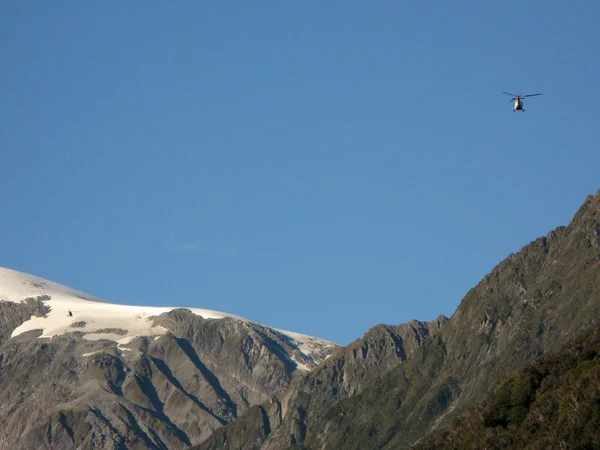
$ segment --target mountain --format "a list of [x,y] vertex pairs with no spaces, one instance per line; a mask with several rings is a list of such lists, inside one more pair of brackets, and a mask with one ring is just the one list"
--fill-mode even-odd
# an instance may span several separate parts
[[234,420],[253,406],[267,401],[288,388],[297,379],[302,379],[336,350],[339,346],[325,340],[268,327],[230,314],[200,309],[132,306],[112,304],[75,290],[41,278],[0,267],[0,424],[0,449],[83,449],[92,448],[115,449],[178,449],[202,442],[215,430]]
[[425,439],[415,446],[413,450],[435,450],[445,448],[461,448],[562,449],[600,449],[600,323],[572,340],[559,351],[547,353],[527,366],[504,377],[494,393],[469,409],[467,413],[452,421],[447,429],[437,435]]
[[588,196],[568,226],[560,227],[537,239],[502,261],[467,294],[449,321],[442,317],[432,323],[413,322],[401,327],[378,326],[349,346],[338,350],[320,366],[274,399],[250,409],[245,416],[218,430],[196,449],[280,449],[291,448],[314,449],[392,449],[407,448],[424,437],[441,429],[493,389],[498,379],[507,373],[520,368],[549,351],[555,351],[583,330],[591,328],[600,316],[600,191],[594,196]]
[[[430,322],[421,322],[414,320],[406,324],[396,326],[380,325],[369,330],[364,336],[345,347],[339,349],[307,377],[300,379],[288,390],[265,404],[252,407],[243,418],[222,429],[218,430],[197,448],[214,450],[223,449],[283,448],[307,440],[307,422],[319,422],[321,411],[310,406],[316,404],[333,404],[361,393],[373,376],[399,365],[413,354],[421,346],[433,337],[448,320],[444,315],[435,320]],[[313,415],[307,418],[307,412]]]
[[[507,257],[467,293],[450,319],[443,316],[428,322],[414,321],[400,325],[378,325],[343,349],[326,341],[271,328],[228,314],[208,310],[114,305],[43,279],[0,268],[0,424],[0,449],[58,448],[175,449],[398,449],[429,445],[431,439],[446,439],[445,428],[452,434],[458,417],[473,425],[473,432],[505,439],[519,439],[522,424],[543,427],[541,411],[551,411],[552,403],[539,403],[531,414],[539,389],[550,389],[554,380],[566,377],[580,387],[589,387],[598,369],[589,353],[559,361],[567,371],[551,371],[539,357],[548,358],[585,330],[593,328],[600,317],[600,193],[587,197],[568,226],[559,227]],[[586,411],[596,405],[580,391],[565,391],[558,385],[557,390],[575,396],[558,408],[558,427],[570,421],[586,428],[592,420],[573,413],[574,400]],[[463,415],[485,398],[490,398],[485,424]],[[537,379],[548,372],[556,374],[546,382]],[[550,400],[560,395],[548,390]]]

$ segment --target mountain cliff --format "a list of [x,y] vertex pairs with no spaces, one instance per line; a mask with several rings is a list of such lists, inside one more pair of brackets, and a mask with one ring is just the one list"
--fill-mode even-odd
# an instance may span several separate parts
[[0,268],[0,443],[2,449],[148,448],[171,449],[186,448],[207,438],[213,431],[234,420],[250,408],[271,398],[273,394],[287,389],[295,379],[304,377],[338,347],[324,340],[271,328],[229,314],[199,309],[164,308],[115,305],[40,278]]
[[590,327],[600,316],[600,191],[594,196],[588,196],[568,226],[559,228],[532,242],[500,263],[475,287],[469,291],[449,321],[442,317],[433,323],[414,323],[399,327],[378,326],[367,333],[364,338],[337,352],[307,377],[297,382],[281,396],[260,406],[264,414],[258,414],[256,408],[232,424],[218,430],[197,449],[234,448],[280,449],[284,448],[333,449],[406,448],[424,436],[441,428],[488,392],[503,374],[519,368],[547,352],[555,350],[583,330]]

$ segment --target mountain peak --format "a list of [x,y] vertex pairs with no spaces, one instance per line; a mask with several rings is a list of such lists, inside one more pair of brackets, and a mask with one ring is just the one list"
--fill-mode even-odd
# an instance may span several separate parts
[[[88,294],[36,276],[0,267],[0,301],[19,302],[27,298],[38,298],[51,309],[46,315],[32,317],[13,330],[11,337],[14,337],[31,330],[42,330],[40,338],[50,338],[67,333],[78,332],[83,334],[84,339],[94,341],[105,339],[117,342],[120,348],[125,348],[135,337],[156,337],[168,333],[168,329],[156,323],[155,319],[161,315],[181,308],[175,306],[163,307],[113,304]],[[308,366],[299,363],[300,368],[314,368],[332,352],[336,345],[322,339],[282,330],[273,330],[279,333],[306,358],[315,363]],[[190,312],[204,319],[221,319],[228,318],[247,323],[253,323],[247,319],[224,312],[195,308],[184,308]]]
[[276,329],[227,313],[195,308],[155,307],[113,304],[84,293],[38,277],[0,267],[0,424],[0,448],[20,449],[61,447],[65,449],[86,448],[187,448],[206,439],[213,431],[236,419],[247,410],[288,389],[296,379],[302,379],[335,351],[337,345],[318,338]]

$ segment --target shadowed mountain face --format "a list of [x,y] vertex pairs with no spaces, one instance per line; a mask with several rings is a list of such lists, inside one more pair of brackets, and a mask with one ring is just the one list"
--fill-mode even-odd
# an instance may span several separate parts
[[600,323],[594,328],[587,330],[571,341],[558,352],[549,352],[523,368],[511,373],[500,380],[493,394],[487,396],[449,424],[447,428],[436,434],[426,437],[413,447],[417,450],[457,449],[599,449],[600,443]]
[[474,288],[467,294],[450,320],[441,317],[436,321],[427,323],[413,322],[398,327],[378,326],[368,332],[365,337],[336,352],[325,363],[273,400],[256,407],[232,424],[218,430],[197,448],[206,449],[260,448],[353,449],[407,448],[415,441],[443,426],[488,392],[503,374],[521,367],[550,350],[555,350],[600,318],[600,191],[594,196],[589,196],[567,227],[560,227],[526,246],[500,263]]
[[[232,318],[205,319],[184,309],[176,309],[153,318],[154,326],[167,328],[168,332],[159,336],[139,337],[124,345],[111,340],[88,340],[84,338],[85,323],[73,322],[72,331],[49,338],[39,338],[41,330],[28,331],[11,338],[12,331],[32,316],[43,317],[50,312],[52,298],[45,296],[20,302],[0,301],[0,449],[79,449],[92,448],[115,449],[183,449],[207,439],[213,431],[234,420],[254,405],[267,401],[276,393],[287,389],[294,380],[304,377],[309,372],[297,370],[298,366],[314,367],[319,354],[323,358],[335,350],[335,346],[320,345],[318,340],[313,340],[313,358],[301,353],[288,336],[265,326]],[[98,331],[122,335],[126,330],[108,329]]]

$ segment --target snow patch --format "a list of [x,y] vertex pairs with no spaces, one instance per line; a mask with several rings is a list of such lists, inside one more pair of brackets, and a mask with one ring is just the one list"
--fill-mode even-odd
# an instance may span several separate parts
[[[167,328],[155,326],[150,318],[178,308],[174,307],[150,307],[112,304],[77,290],[41,278],[4,268],[0,268],[0,300],[18,302],[28,297],[50,296],[49,300],[43,302],[52,308],[46,317],[32,317],[14,330],[11,337],[15,337],[25,332],[37,329],[42,330],[41,338],[49,338],[66,333],[75,331],[84,333],[84,339],[92,341],[106,339],[125,344],[139,336],[157,336],[167,333]],[[187,308],[204,318],[219,319],[230,317],[241,320],[245,319],[229,314],[215,311],[193,308]],[[84,322],[86,327],[72,326]],[[108,330],[122,330],[123,334]]]
[[[318,365],[328,358],[331,354],[323,357],[324,349],[333,347],[337,347],[337,345],[328,341],[310,336],[279,329],[274,330],[286,336],[290,339],[290,343],[297,348],[300,352],[306,356],[313,362]],[[299,363],[294,359],[298,366],[303,366]]]
[[[151,318],[179,307],[156,307],[113,304],[74,289],[28,274],[0,267],[0,301],[18,302],[28,297],[50,296],[50,300],[43,300],[52,310],[44,317],[32,317],[14,330],[11,337],[17,336],[25,332],[38,329],[42,331],[40,338],[50,338],[67,333],[74,332],[84,333],[83,338],[90,341],[96,341],[105,339],[117,342],[120,349],[126,351],[131,349],[120,347],[126,345],[137,337],[142,336],[158,338],[168,332],[166,328],[154,325]],[[291,345],[295,347],[311,361],[317,364],[323,360],[324,348],[335,347],[333,343],[309,336],[282,330],[275,330],[288,338]],[[232,314],[196,308],[184,308],[206,319],[216,319],[231,318],[245,322],[250,320]],[[312,370],[307,366],[293,359],[300,370]]]

